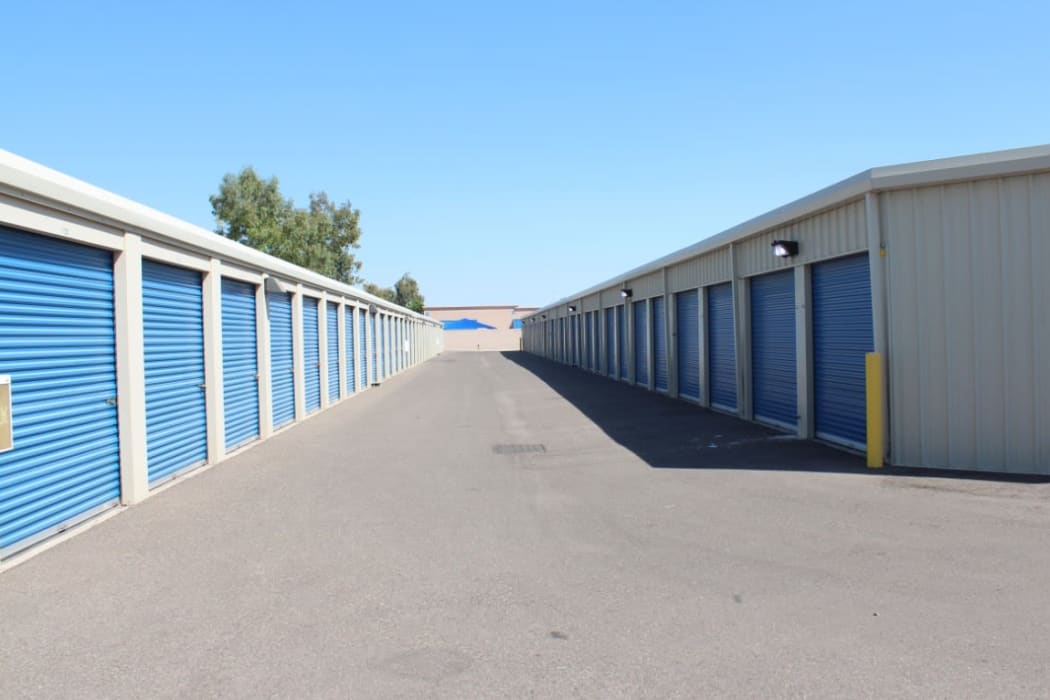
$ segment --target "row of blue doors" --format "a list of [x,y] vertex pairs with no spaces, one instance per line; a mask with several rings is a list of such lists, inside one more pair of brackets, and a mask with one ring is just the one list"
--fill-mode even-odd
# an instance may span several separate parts
[[[113,255],[109,251],[0,226],[0,375],[10,376],[11,414],[0,417],[11,422],[14,446],[0,453],[0,559],[120,502],[120,452],[117,419],[117,382]],[[206,462],[208,455],[203,297],[204,280],[201,272],[146,259],[142,263],[142,314],[147,475],[151,488]],[[257,285],[223,277],[221,284],[222,401],[225,447],[230,450],[258,438],[261,432],[257,330]],[[295,418],[294,362],[291,294],[268,293],[264,300],[269,322],[273,425],[279,428]],[[337,398],[341,373],[352,392],[364,378],[355,351],[355,335],[363,343],[366,324],[348,307],[344,321],[345,366],[339,365],[337,305],[329,306],[329,398]],[[319,354],[316,303],[302,306],[307,407],[315,410],[320,404]],[[403,339],[406,328],[398,323],[398,338]]]
[[[866,440],[864,356],[874,348],[868,256],[861,254],[811,265],[813,389],[815,433],[819,437],[861,448]],[[795,270],[789,269],[748,279],[750,298],[751,399],[755,420],[790,429],[798,429],[798,378]],[[680,397],[701,400],[701,359],[705,357],[710,405],[728,411],[738,410],[738,377],[733,285],[726,283],[707,287],[703,296],[697,288],[675,294],[673,335]],[[581,330],[579,317],[571,317],[564,345],[569,362],[627,380],[628,360],[626,310],[631,313],[631,336],[634,352],[634,382],[667,392],[669,381],[665,300],[662,296],[604,309],[605,366],[598,368],[598,354],[592,354],[598,333],[598,313],[584,313]],[[558,336],[566,321],[560,318],[554,332]],[[577,339],[584,340],[582,357]]]

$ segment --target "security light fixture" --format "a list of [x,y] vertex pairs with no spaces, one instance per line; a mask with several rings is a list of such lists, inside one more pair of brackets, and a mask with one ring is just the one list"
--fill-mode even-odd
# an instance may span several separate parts
[[799,246],[797,241],[783,240],[776,240],[772,242],[774,254],[778,257],[792,257],[797,255],[799,251]]
[[574,305],[569,305],[568,307],[568,311],[571,312],[575,312],[577,311],[577,307]]
[[620,290],[620,294],[622,298],[631,298],[633,295],[633,290],[630,288],[624,288]]
[[280,280],[263,273],[263,282],[264,290],[269,293],[285,293],[288,291]]

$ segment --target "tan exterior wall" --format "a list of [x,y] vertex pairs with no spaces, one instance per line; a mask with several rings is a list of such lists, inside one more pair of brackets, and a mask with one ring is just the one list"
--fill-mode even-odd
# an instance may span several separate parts
[[532,312],[535,308],[523,308],[510,306],[494,307],[435,307],[426,309],[425,313],[435,320],[448,321],[469,318],[494,327],[494,329],[462,330],[454,330],[444,331],[444,351],[509,351],[521,349],[522,330],[511,328],[513,320]]

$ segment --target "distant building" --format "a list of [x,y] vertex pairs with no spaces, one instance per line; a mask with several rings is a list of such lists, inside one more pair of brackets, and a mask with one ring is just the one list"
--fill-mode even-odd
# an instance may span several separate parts
[[521,318],[535,311],[535,307],[510,306],[457,306],[425,307],[425,314],[436,320],[443,322],[445,333],[445,351],[488,351],[517,350],[521,349],[522,325]]

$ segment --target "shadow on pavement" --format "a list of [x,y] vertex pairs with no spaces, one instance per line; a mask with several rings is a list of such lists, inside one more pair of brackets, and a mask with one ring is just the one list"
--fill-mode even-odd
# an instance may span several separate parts
[[634,453],[651,467],[659,469],[737,469],[869,474],[917,477],[934,477],[1007,482],[1049,483],[1048,477],[921,468],[887,467],[877,471],[868,469],[862,457],[813,440],[802,440],[776,430],[576,368],[523,352],[506,351],[502,355],[532,373],[571,403],[616,442]]

